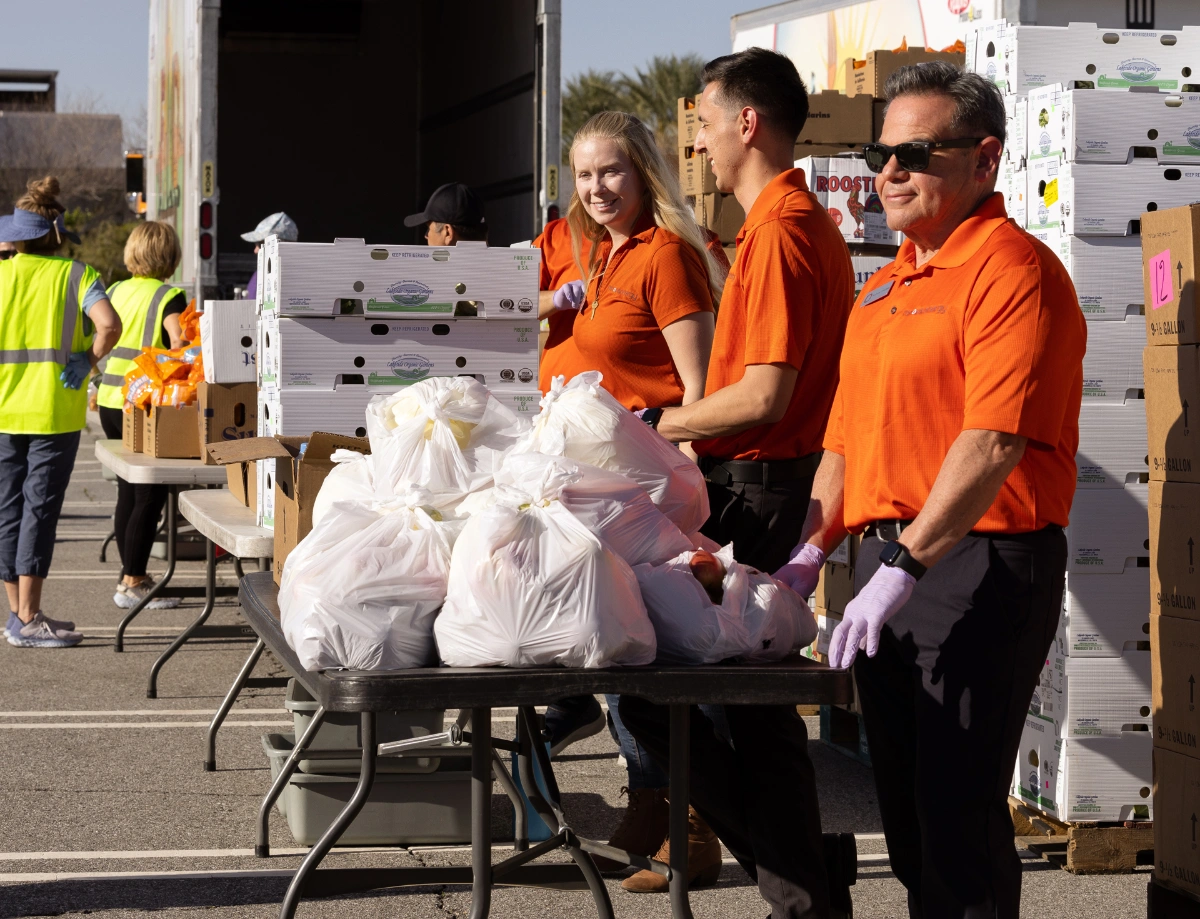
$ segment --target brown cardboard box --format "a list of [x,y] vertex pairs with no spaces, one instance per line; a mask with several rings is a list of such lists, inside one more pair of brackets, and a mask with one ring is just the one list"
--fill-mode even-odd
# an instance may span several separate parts
[[845,611],[846,606],[854,595],[854,563],[860,538],[851,534],[830,556],[822,568],[814,596],[814,606],[840,617]]
[[887,79],[897,70],[907,65],[937,60],[946,61],[962,69],[965,63],[965,54],[960,52],[929,51],[923,48],[911,48],[906,50],[879,50],[868,52],[864,61],[849,59],[844,62],[846,81],[846,95],[853,96],[864,94],[878,98],[883,98]]
[[200,459],[201,448],[198,432],[199,411],[196,404],[177,407],[169,406],[152,406],[149,412],[145,414],[143,428],[143,452],[157,458]]
[[714,193],[717,191],[711,166],[706,156],[696,154],[693,146],[687,146],[680,149],[680,182],[683,195],[698,195]]
[[808,117],[797,143],[820,144],[863,144],[874,140],[873,99],[868,95],[849,96],[833,89],[808,95],[809,112]]
[[1200,577],[1197,564],[1200,560],[1200,485],[1195,484],[1151,481],[1149,485],[1148,515],[1149,521],[1151,609],[1163,615],[1200,621]]
[[731,194],[714,193],[695,196],[694,212],[697,222],[702,226],[714,231],[722,243],[733,243],[745,220],[745,213],[735,196]]
[[1200,759],[1156,747],[1153,752],[1154,796],[1154,874],[1158,881],[1194,896],[1200,896],[1200,812]]
[[697,99],[691,95],[687,97],[680,97],[677,101],[677,146],[681,148],[693,145],[698,128],[698,121],[696,109]]
[[256,507],[258,482],[257,461],[268,459],[290,459],[292,454],[276,437],[251,437],[231,440],[220,440],[206,445],[205,452],[214,464],[226,466],[228,488],[246,507]]
[[[1143,353],[1150,475],[1151,480],[1200,483],[1200,361],[1200,345],[1146,347]],[[1192,422],[1197,422],[1197,428],[1191,427]]]
[[[200,444],[205,445],[218,441],[255,438],[257,429],[257,386],[254,382],[223,384],[201,382],[198,386],[198,419]],[[215,461],[205,449],[202,453],[205,464],[215,464]]]
[[798,143],[794,146],[793,159],[797,160],[809,156],[836,156],[846,154],[862,154],[862,144],[816,144]]
[[256,505],[257,471],[257,461],[237,462],[226,464],[227,476],[227,485],[230,492],[243,506],[250,507]]
[[[315,498],[325,478],[333,467],[330,456],[336,449],[346,449],[368,454],[370,447],[368,439],[318,432],[308,436],[280,437],[276,438],[288,451],[290,460],[279,459],[276,463],[274,532],[275,548],[273,571],[275,582],[280,582],[284,564],[289,553],[312,530],[312,509]],[[300,457],[300,444],[308,442],[304,455]]]
[[881,99],[875,99],[873,103],[873,141],[879,141],[883,128],[885,119],[886,101]]
[[1154,746],[1195,757],[1200,757],[1200,699],[1196,678],[1200,673],[1200,622],[1155,614],[1151,616],[1150,633]]
[[142,453],[144,448],[144,438],[145,412],[139,408],[134,407],[131,411],[124,411],[122,418],[122,441],[125,448],[134,453]]
[[1196,288],[1198,253],[1200,249],[1200,203],[1187,206],[1143,213],[1141,219],[1145,315],[1147,324],[1147,344],[1152,346],[1200,343],[1200,309]]

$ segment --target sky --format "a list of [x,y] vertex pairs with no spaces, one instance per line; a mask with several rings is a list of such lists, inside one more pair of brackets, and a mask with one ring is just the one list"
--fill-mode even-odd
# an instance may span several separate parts
[[[137,119],[147,99],[148,0],[0,0],[0,69],[58,69],[59,110],[86,110],[117,113],[128,119]],[[695,52],[708,59],[730,51],[729,19],[732,14],[765,5],[767,0],[606,0],[563,0],[562,71],[564,80],[589,69],[631,71],[654,56]]]

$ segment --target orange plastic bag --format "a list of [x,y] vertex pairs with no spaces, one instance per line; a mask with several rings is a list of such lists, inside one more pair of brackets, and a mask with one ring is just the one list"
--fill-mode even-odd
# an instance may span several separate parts
[[183,339],[193,345],[199,346],[200,341],[200,318],[196,308],[196,301],[194,297],[183,312],[179,316]]

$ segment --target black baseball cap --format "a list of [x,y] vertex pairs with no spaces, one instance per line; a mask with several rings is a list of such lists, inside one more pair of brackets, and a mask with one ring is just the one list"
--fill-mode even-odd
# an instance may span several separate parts
[[447,183],[434,191],[430,196],[424,211],[404,218],[405,226],[414,227],[430,222],[434,222],[466,227],[477,227],[485,223],[482,201],[468,186],[461,183]]

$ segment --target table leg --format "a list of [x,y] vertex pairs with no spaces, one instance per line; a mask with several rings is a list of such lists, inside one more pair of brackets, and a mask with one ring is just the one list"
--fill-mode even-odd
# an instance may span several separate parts
[[504,789],[514,808],[514,851],[521,852],[528,848],[527,814],[520,793],[497,751],[493,750],[493,773]]
[[670,872],[669,887],[672,919],[694,919],[688,896],[688,827],[690,755],[689,744],[690,713],[688,704],[671,704],[670,708],[669,769],[669,808]]
[[[293,919],[306,881],[317,868],[329,851],[357,816],[369,797],[375,776],[377,755],[376,726],[376,713],[364,711],[361,715],[361,731],[362,757],[359,781],[349,801],[338,816],[305,857],[289,885],[281,905],[280,919]],[[483,767],[487,782],[487,790],[490,795],[490,753],[483,761]],[[475,759],[473,755],[473,787],[475,783]],[[489,811],[487,828],[490,833],[490,815]],[[490,710],[482,710],[488,713],[488,720],[490,728]],[[490,861],[490,837],[487,846]]]
[[487,919],[490,911],[490,899],[492,882],[491,837],[492,746],[491,741],[491,708],[474,708],[471,713],[471,764],[472,882],[471,919]]
[[149,676],[147,691],[147,699],[157,699],[157,676],[162,667],[191,636],[209,618],[215,606],[216,568],[215,544],[206,537],[206,584],[205,605],[198,617],[181,633],[153,664]]
[[227,693],[208,728],[206,739],[206,758],[204,762],[204,771],[215,771],[215,749],[216,735],[254,668],[265,648],[265,643],[259,638],[249,656]]
[[324,719],[327,711],[319,706],[303,734],[297,740],[292,751],[261,804],[258,817],[255,850],[256,857],[265,858],[270,857],[269,834],[269,822],[271,809],[288,783],[298,766],[302,754],[308,747]]
[[177,504],[178,500],[177,486],[171,484],[168,488],[166,509],[167,517],[167,569],[163,576],[140,602],[122,619],[117,628],[114,645],[114,650],[119,653],[123,651],[123,639],[126,628],[142,611],[169,583],[175,571],[176,563]]

